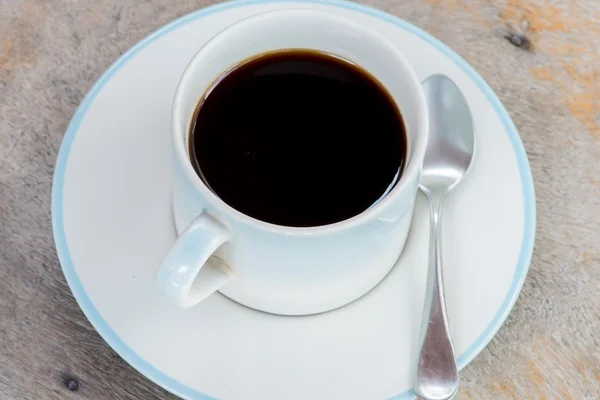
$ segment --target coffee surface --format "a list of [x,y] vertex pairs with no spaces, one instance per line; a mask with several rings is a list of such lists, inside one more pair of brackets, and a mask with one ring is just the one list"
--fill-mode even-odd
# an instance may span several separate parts
[[393,187],[401,175],[405,160],[407,143],[402,117],[389,94],[373,76],[348,61],[327,54],[306,50],[289,50],[264,54],[240,64],[221,76],[200,102],[194,116],[189,139],[190,158],[199,176],[212,191],[230,206],[249,216],[273,224],[296,227],[321,226],[345,220],[365,211]]

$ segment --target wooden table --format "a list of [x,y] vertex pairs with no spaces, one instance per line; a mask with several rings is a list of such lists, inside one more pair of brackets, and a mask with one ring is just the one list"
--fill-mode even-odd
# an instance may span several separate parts
[[[517,125],[529,156],[535,182],[538,216],[536,246],[530,273],[514,310],[494,340],[462,373],[459,399],[600,399],[600,8],[595,0],[438,0],[422,1],[376,0],[368,3],[405,19],[439,37],[473,65],[499,95]],[[175,398],[147,380],[116,355],[87,322],[68,289],[57,260],[51,232],[50,201],[52,173],[59,145],[68,123],[81,99],[97,78],[122,52],[163,24],[208,4],[210,0],[175,2],[167,0],[126,1],[118,0],[0,0],[0,399],[166,399]]]

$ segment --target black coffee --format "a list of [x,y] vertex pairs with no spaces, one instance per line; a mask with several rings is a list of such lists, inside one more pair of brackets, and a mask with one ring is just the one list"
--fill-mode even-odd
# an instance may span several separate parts
[[389,94],[374,77],[352,63],[327,54],[306,50],[289,50],[265,54],[245,62],[221,76],[198,106],[190,135],[189,147],[190,157],[198,174],[212,191],[230,206],[247,215],[263,221],[284,226],[303,227],[326,225],[348,219],[366,210],[388,192],[399,179],[406,155],[406,136],[402,118]]

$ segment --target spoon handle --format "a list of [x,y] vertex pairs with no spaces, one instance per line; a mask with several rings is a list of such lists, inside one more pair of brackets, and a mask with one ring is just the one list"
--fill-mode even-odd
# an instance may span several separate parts
[[430,208],[430,239],[426,289],[421,332],[421,342],[414,386],[414,390],[419,397],[425,400],[448,400],[457,392],[459,381],[454,352],[449,332],[443,283],[442,264],[442,253],[441,222],[443,198],[428,195]]

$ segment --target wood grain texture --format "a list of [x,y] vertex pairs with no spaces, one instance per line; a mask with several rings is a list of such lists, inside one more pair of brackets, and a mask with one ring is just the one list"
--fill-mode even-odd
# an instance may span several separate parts
[[[514,310],[494,340],[462,373],[459,399],[591,399],[600,399],[600,104],[600,9],[594,0],[435,0],[407,2],[392,0],[374,0],[367,3],[404,18],[441,39],[473,65],[499,95],[519,129],[531,162],[537,199],[538,220],[536,246],[530,273]],[[114,0],[0,0],[0,399],[174,399],[127,365],[105,344],[80,311],[65,282],[56,257],[51,231],[50,212],[51,179],[59,143],[78,104],[99,75],[125,50],[163,24],[210,3],[205,0],[174,2],[167,0],[128,1]],[[79,382],[77,391],[69,391],[65,382],[72,378]]]

